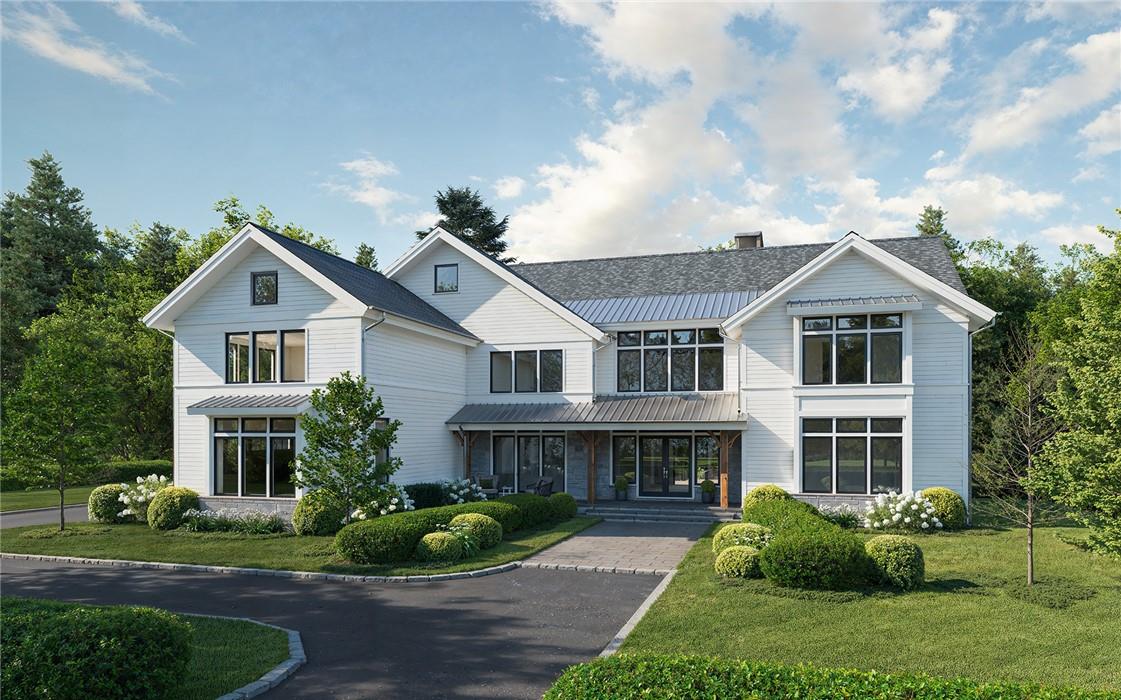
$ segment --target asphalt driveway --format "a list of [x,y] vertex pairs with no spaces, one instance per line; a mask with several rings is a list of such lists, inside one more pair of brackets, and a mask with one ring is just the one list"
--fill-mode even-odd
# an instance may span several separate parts
[[[0,513],[0,528],[8,528],[32,525],[57,525],[59,521],[58,508],[43,509],[12,511],[5,513]],[[84,504],[66,506],[65,515],[67,523],[88,521],[88,507]]]
[[266,698],[538,698],[566,666],[596,657],[661,579],[654,576],[523,569],[492,576],[435,583],[386,585],[295,580],[263,577],[124,569],[4,559],[0,568],[0,584],[5,594],[107,604],[145,604],[177,611],[248,617],[300,631],[309,662]]

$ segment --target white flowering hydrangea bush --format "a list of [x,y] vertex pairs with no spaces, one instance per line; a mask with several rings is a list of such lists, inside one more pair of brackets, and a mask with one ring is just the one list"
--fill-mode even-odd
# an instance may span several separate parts
[[413,500],[409,496],[405,489],[395,484],[387,484],[379,487],[376,497],[367,505],[356,508],[351,515],[352,520],[365,520],[400,512],[410,511],[415,509]]
[[934,507],[930,501],[923,497],[922,491],[880,494],[867,507],[864,518],[864,528],[874,530],[903,530],[926,533],[943,529],[943,523],[936,517]]
[[823,505],[819,509],[823,518],[845,529],[855,529],[865,522],[864,515],[855,507],[846,503],[842,503],[837,505]]
[[468,525],[460,523],[459,524],[441,525],[437,526],[439,531],[445,531],[457,538],[460,541],[463,548],[464,558],[469,558],[477,554],[481,548],[479,539],[474,533]]
[[191,508],[184,513],[181,529],[193,532],[234,532],[258,535],[283,533],[287,531],[287,523],[283,517],[277,513],[266,513],[258,511],[242,511],[227,509],[212,510]]
[[151,474],[146,477],[136,477],[136,483],[120,483],[122,491],[117,499],[124,505],[123,509],[118,515],[122,518],[133,517],[142,522],[146,522],[148,507],[151,501],[159,491],[170,485],[169,481],[166,476]]
[[460,480],[447,480],[442,483],[445,496],[444,500],[446,504],[451,505],[488,500],[485,494],[479,486],[479,485],[468,479]]

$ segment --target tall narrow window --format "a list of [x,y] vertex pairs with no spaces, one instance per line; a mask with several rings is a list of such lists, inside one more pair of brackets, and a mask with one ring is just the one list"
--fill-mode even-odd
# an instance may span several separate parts
[[542,440],[541,478],[552,478],[554,493],[564,492],[565,484],[565,435],[545,435]]
[[867,382],[866,362],[867,358],[866,354],[867,338],[866,334],[837,334],[837,384],[862,384]]
[[516,471],[515,438],[511,435],[498,435],[493,438],[493,473],[497,478],[499,488],[515,489]]
[[719,484],[720,480],[719,460],[719,445],[715,437],[708,436],[698,436],[695,440],[695,457],[696,483],[700,484],[707,479]]
[[699,351],[698,370],[698,388],[702,391],[722,391],[724,386],[723,347],[701,347]]
[[291,436],[273,436],[271,440],[271,474],[270,495],[274,497],[291,497],[295,495],[295,487],[292,480],[295,457],[295,438]]
[[803,336],[802,360],[803,364],[803,384],[827,384],[832,382],[831,367],[831,357],[832,353],[831,336],[827,335],[819,336]]
[[898,383],[902,381],[902,333],[872,333],[871,369],[872,373],[872,383]]
[[249,333],[228,333],[226,337],[226,383],[245,383],[249,382],[250,354]]
[[533,486],[541,476],[541,437],[537,435],[528,436],[520,434],[517,439],[518,445],[517,453],[518,465],[518,489],[524,491]]
[[541,350],[540,355],[540,392],[561,392],[563,388],[563,350]]
[[[231,437],[221,436],[215,436],[215,479],[214,494],[238,496],[238,479],[239,441],[237,435]],[[236,433],[236,420],[233,428]]]
[[286,330],[281,332],[282,343],[281,366],[281,376],[283,382],[301,382],[306,381],[306,334],[304,330]]
[[630,484],[636,483],[637,458],[637,436],[616,436],[613,440],[612,482],[622,477]]
[[807,493],[832,493],[832,439],[828,437],[818,437],[804,436],[802,449],[803,473],[803,491]]
[[696,349],[691,347],[687,348],[680,348],[676,347],[671,350],[671,390],[676,391],[693,391],[695,387],[696,359]]
[[267,272],[257,272],[251,273],[251,299],[253,305],[271,305],[277,303],[278,293],[278,279],[276,270]]
[[515,361],[515,391],[520,392],[537,392],[537,351],[518,351],[514,353]]
[[508,393],[512,391],[512,375],[513,371],[512,354],[509,352],[492,352],[490,356],[491,360],[491,393]]
[[242,441],[242,496],[267,496],[267,439],[263,436],[243,436]]
[[458,264],[444,264],[440,265],[436,265],[434,271],[434,289],[435,293],[446,293],[457,292],[459,287],[458,282]]
[[277,344],[277,332],[255,332],[253,338],[255,355],[254,359],[255,363],[254,381],[266,383],[277,381],[277,365],[278,361]]
[[654,348],[646,347],[643,352],[643,390],[649,392],[666,391],[668,387],[667,362],[667,348]]
[[637,392],[641,390],[641,350],[619,350],[617,366],[618,367],[617,386],[618,392]]

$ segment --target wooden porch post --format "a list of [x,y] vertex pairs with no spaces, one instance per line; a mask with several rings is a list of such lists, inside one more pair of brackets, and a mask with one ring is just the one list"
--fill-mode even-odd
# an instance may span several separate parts
[[596,448],[596,444],[598,440],[598,432],[594,431],[583,431],[580,433],[585,445],[585,451],[587,455],[587,481],[586,500],[589,505],[595,505],[596,499],[597,465]]
[[472,470],[471,466],[472,450],[474,444],[478,437],[478,431],[463,431],[463,433],[457,432],[453,433],[458,443],[464,447],[464,461],[465,465],[464,478],[470,480]]

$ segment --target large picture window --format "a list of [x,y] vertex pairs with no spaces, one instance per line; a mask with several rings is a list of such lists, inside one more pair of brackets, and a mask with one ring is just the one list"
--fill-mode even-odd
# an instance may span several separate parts
[[856,315],[802,318],[802,384],[809,385],[834,384],[838,385],[896,383],[902,382],[903,340],[902,336],[903,316],[898,314]]
[[803,418],[802,423],[802,489],[804,493],[845,494],[868,494],[902,490],[903,422],[902,418]]
[[495,351],[490,354],[490,392],[495,393],[555,393],[563,391],[564,365],[563,350],[551,350],[505,351]]
[[278,381],[291,382],[306,382],[307,368],[307,339],[305,330],[270,330],[266,331],[226,333],[225,338],[226,372],[225,383],[274,383]]
[[565,436],[561,434],[520,433],[515,435],[497,435],[493,436],[492,472],[497,478],[498,486],[516,491],[524,491],[533,487],[540,479],[547,478],[552,480],[554,493],[563,491],[565,486]]
[[214,423],[214,494],[232,496],[294,498],[295,486],[292,479],[294,470],[296,418],[215,418]]
[[636,331],[620,332],[617,337],[617,392],[661,392],[722,391],[724,383],[723,350],[723,339],[716,328],[699,329]]

